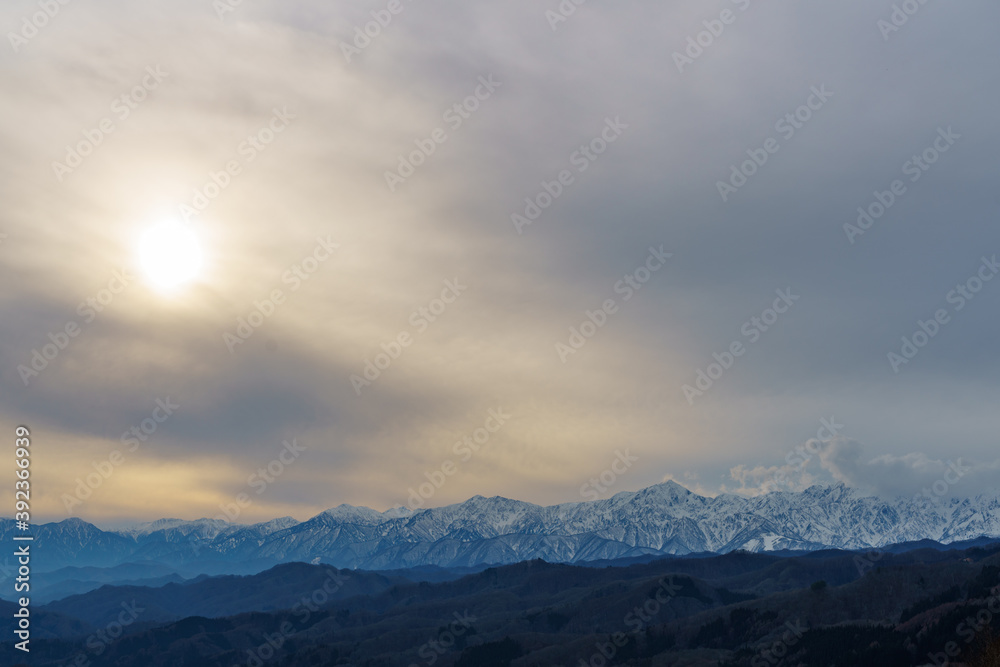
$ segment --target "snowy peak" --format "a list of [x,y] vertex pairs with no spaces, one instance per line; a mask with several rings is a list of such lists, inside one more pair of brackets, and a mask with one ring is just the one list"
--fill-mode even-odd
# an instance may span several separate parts
[[[621,492],[609,498],[544,507],[510,498],[477,496],[453,505],[415,510],[399,507],[383,511],[343,504],[301,523],[288,517],[248,526],[207,519],[188,522],[175,519],[164,519],[109,533],[76,519],[36,527],[51,547],[45,552],[70,564],[112,565],[138,559],[182,564],[201,559],[325,562],[340,568],[389,569],[434,565],[448,567],[511,563],[539,558],[552,562],[576,562],[654,554],[683,554],[707,552],[838,549],[865,550],[925,540],[947,543],[983,538],[1000,538],[1000,497],[988,496],[930,504],[907,498],[888,500],[867,496],[842,484],[749,497],[728,494],[710,498],[696,494],[672,480],[634,492]],[[17,532],[13,521],[0,521],[0,539]]]
[[672,505],[684,504],[693,499],[705,500],[704,498],[695,494],[681,485],[671,480],[666,482],[649,487],[635,493],[633,497],[633,501],[660,503],[668,503]]
[[327,510],[311,520],[312,521],[318,520],[365,525],[376,525],[386,520],[383,514],[375,510],[365,507],[357,507],[347,504],[342,504],[335,508]]

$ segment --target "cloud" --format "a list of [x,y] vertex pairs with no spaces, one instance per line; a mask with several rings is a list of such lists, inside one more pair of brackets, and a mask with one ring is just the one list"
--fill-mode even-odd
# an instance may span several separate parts
[[819,455],[823,468],[838,482],[888,498],[914,496],[928,490],[947,488],[948,497],[968,497],[983,494],[997,494],[1000,490],[998,474],[1000,470],[1000,459],[990,462],[976,462],[959,457],[944,459],[933,458],[923,453],[910,453],[902,455],[881,455],[871,458],[865,457],[863,444],[849,439],[833,440]]
[[[898,472],[900,490],[931,482],[950,456],[989,459],[998,427],[995,340],[1000,282],[985,289],[896,377],[885,356],[978,267],[981,253],[1000,251],[993,166],[1000,147],[990,60],[981,54],[994,23],[990,6],[928,7],[886,44],[875,24],[884,10],[862,0],[823,5],[750,2],[734,24],[681,75],[671,58],[718,13],[698,2],[587,4],[553,32],[542,6],[528,0],[483,4],[412,3],[351,63],[341,49],[371,10],[346,3],[246,2],[220,19],[207,1],[67,4],[21,51],[0,54],[0,84],[14,101],[0,108],[0,274],[0,427],[28,421],[51,441],[51,475],[70,484],[91,462],[71,454],[84,442],[89,456],[105,456],[155,399],[169,395],[185,407],[115,484],[137,489],[161,467],[179,478],[177,488],[213,485],[202,494],[180,494],[170,513],[202,516],[289,435],[310,441],[309,464],[294,468],[255,503],[254,512],[297,515],[345,502],[383,508],[404,503],[408,489],[453,455],[452,445],[499,405],[516,416],[488,450],[434,497],[442,504],[480,493],[550,503],[565,501],[622,446],[643,460],[623,483],[635,488],[655,483],[671,470],[698,470],[700,484],[727,476],[739,493],[756,493],[782,473],[792,488],[841,479],[891,492]],[[130,260],[135,236],[165,213],[173,214],[234,158],[243,168],[193,223],[207,248],[209,272],[184,298],[166,300],[139,283],[118,298],[27,388],[17,374],[21,366]],[[903,162],[930,143],[943,123],[964,136],[853,246],[842,227],[900,175]],[[680,389],[733,343],[786,286],[803,296],[795,309],[767,330],[693,408]],[[798,109],[821,84],[835,95],[726,203],[716,185],[776,132],[775,122]],[[801,443],[831,409],[879,451],[866,459],[843,443],[799,468],[774,461],[774,443]],[[629,126],[528,229],[518,236],[509,217],[550,185],[617,115]],[[286,305],[232,355],[221,337],[276,287],[288,291]],[[612,297],[620,311],[564,365],[554,346]],[[349,379],[405,330],[415,341],[359,398]],[[327,234],[342,247],[294,293],[281,276]],[[395,193],[384,176],[439,127],[449,135]],[[674,258],[628,301],[614,287],[661,244]],[[107,116],[116,128],[61,182],[52,169]],[[418,335],[411,318],[457,276],[469,290]],[[250,160],[239,147],[284,106],[296,115],[287,130]],[[123,119],[110,106],[157,64],[170,75]],[[503,84],[454,130],[444,117],[490,74]],[[90,519],[126,517],[133,503],[107,494],[86,504]],[[6,2],[0,21],[14,27],[33,6]],[[228,474],[216,484],[193,471],[214,466]],[[956,489],[979,489],[981,476],[971,473]]]
[[889,499],[913,497],[931,491],[935,497],[965,497],[1000,494],[1000,485],[997,481],[1000,470],[1000,459],[990,462],[977,462],[961,458],[935,459],[924,453],[909,453],[901,455],[884,454],[872,457],[861,442],[847,437],[836,437],[824,441],[812,439],[788,455],[792,463],[778,466],[757,465],[752,467],[741,464],[730,469],[728,477],[739,485],[733,489],[722,486],[722,491],[751,496],[777,491],[802,491],[814,485],[840,483],[859,491]]
[[660,482],[667,482],[672,481],[699,495],[706,497],[714,497],[718,492],[706,488],[699,480],[699,476],[696,472],[688,470],[678,477],[672,474],[668,474],[663,476]]
[[752,496],[779,491],[802,491],[817,483],[817,478],[796,465],[770,466],[757,465],[751,468],[741,464],[730,469],[729,478],[738,483],[738,487],[730,488],[723,484],[721,488],[722,492],[734,493],[741,495]]

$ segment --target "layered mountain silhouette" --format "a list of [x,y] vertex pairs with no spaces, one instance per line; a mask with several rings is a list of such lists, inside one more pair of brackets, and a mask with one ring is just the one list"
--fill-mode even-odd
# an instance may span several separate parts
[[[514,563],[533,559],[573,563],[651,556],[733,552],[812,551],[829,548],[859,550],[930,540],[941,544],[1000,536],[1000,497],[990,496],[930,503],[908,498],[887,500],[862,494],[843,485],[747,497],[727,494],[712,498],[700,496],[671,481],[634,492],[624,492],[607,499],[544,506],[498,497],[477,496],[459,504],[413,511],[400,507],[383,512],[344,504],[302,522],[287,517],[248,526],[210,519],[191,521],[165,519],[122,530],[106,531],[76,518],[34,527],[36,538],[41,545],[33,564],[38,572],[70,567],[110,567],[128,563],[159,563],[175,572],[249,574],[283,562],[316,562],[349,569],[386,570],[431,566],[453,568]],[[0,522],[0,539],[8,539],[15,530],[12,520]],[[151,570],[148,577],[165,576],[171,572]]]
[[[841,485],[751,497],[703,497],[671,482],[605,499],[545,507],[515,500],[477,496],[457,505],[412,511],[401,507],[383,512],[344,504],[301,522],[286,517],[254,525],[164,519],[119,530],[104,530],[76,518],[34,527],[32,665],[54,666],[80,660],[95,667],[192,667],[277,664],[287,667],[327,664],[384,665],[440,664],[444,667],[524,667],[537,664],[673,664],[753,667],[774,662],[776,646],[798,664],[907,666],[963,657],[974,663],[1000,648],[1000,615],[991,612],[1000,596],[1000,500],[989,496],[935,503],[871,497]],[[15,604],[0,599],[0,628],[12,635]],[[0,556],[1,587],[11,591],[16,565]],[[13,642],[0,642],[0,664],[19,664]],[[13,521],[2,522],[0,540],[12,537]]]
[[[377,573],[301,563],[282,564],[256,575],[205,577],[159,586],[109,586],[33,608],[31,666],[44,667],[84,664],[94,667],[190,667],[358,665],[389,667],[432,664],[444,667],[528,667],[532,665],[672,665],[742,667],[782,664],[899,667],[929,664],[991,665],[999,646],[1000,614],[994,614],[1000,594],[1000,542],[950,549],[894,547],[883,553],[827,551],[657,557],[580,566],[533,560],[427,582],[417,572]],[[0,665],[29,664],[10,639],[0,642]],[[13,637],[15,604],[0,601],[0,634]]]

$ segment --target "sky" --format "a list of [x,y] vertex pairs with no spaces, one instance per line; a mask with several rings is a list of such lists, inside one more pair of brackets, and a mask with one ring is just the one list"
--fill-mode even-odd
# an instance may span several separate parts
[[[0,88],[0,428],[12,442],[18,424],[32,430],[33,521],[78,517],[100,524],[216,516],[228,506],[237,522],[309,516],[338,505],[434,507],[483,494],[554,505],[675,481],[705,495],[793,490],[838,482],[883,496],[909,496],[937,483],[944,495],[963,497],[997,490],[998,354],[998,171],[996,2],[765,3],[760,0],[464,3],[417,0],[346,2],[72,0],[64,4],[10,0],[1,7]],[[171,290],[154,282],[156,265],[177,279],[200,251],[201,266]],[[167,235],[142,247],[144,234],[163,225]]]

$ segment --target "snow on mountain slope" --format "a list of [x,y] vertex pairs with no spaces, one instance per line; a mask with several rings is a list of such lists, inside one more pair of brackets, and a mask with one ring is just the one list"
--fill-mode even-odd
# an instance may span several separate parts
[[[86,554],[87,563],[109,565],[140,560],[155,560],[178,565],[203,561],[320,561],[344,568],[387,569],[425,565],[458,566],[508,563],[537,558],[564,563],[652,554],[684,554],[704,552],[841,549],[869,549],[926,539],[947,543],[984,537],[1000,537],[1000,497],[987,496],[930,504],[907,499],[885,500],[864,495],[842,485],[810,488],[800,493],[778,492],[750,498],[727,494],[712,498],[700,496],[675,483],[669,482],[634,492],[623,492],[606,499],[545,507],[511,499],[476,496],[460,504],[414,511],[399,507],[384,512],[343,504],[300,523],[288,517],[248,526],[207,519],[192,521],[165,519],[109,533],[76,519],[37,527],[48,537],[54,568],[75,563],[74,554]],[[13,522],[2,521],[0,539],[13,530]]]

